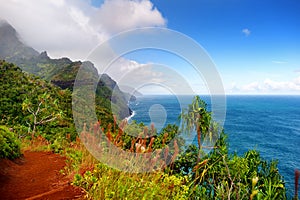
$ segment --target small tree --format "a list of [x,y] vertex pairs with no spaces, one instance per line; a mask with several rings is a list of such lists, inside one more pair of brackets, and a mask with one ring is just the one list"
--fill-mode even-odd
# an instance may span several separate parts
[[39,95],[35,98],[27,98],[23,101],[22,106],[22,110],[30,113],[30,122],[27,122],[30,131],[32,126],[33,127],[31,132],[32,136],[32,140],[33,139],[36,131],[37,126],[45,124],[60,118],[62,115],[62,111],[59,111],[58,106],[58,100],[56,99],[51,98],[50,94],[46,93],[42,93],[44,94]]
[[201,142],[201,138],[204,137],[209,134],[209,130],[211,121],[211,112],[207,112],[207,105],[199,96],[195,96],[192,102],[192,104],[189,104],[187,110],[182,112],[180,116],[182,120],[182,127],[183,131],[190,133],[194,129],[197,133],[197,137],[198,147],[200,150],[202,145]]

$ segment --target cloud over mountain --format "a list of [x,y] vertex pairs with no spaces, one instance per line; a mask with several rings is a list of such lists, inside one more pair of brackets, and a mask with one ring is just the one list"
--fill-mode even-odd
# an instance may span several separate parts
[[153,5],[149,0],[114,0],[106,1],[98,8],[91,5],[89,1],[79,0],[46,0],[42,1],[28,0],[24,1],[20,0],[14,0],[6,1],[2,0],[0,10],[0,18],[5,19],[16,28],[26,43],[39,51],[47,50],[50,56],[55,57],[67,56],[73,59],[84,59],[95,46],[107,39],[113,34],[122,31],[139,27],[154,26],[166,26],[166,21],[161,14]]

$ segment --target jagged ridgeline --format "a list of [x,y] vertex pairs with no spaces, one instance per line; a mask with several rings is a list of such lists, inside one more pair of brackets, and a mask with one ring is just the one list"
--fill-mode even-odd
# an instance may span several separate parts
[[[37,76],[44,80],[57,86],[64,90],[66,89],[72,92],[77,73],[83,63],[81,61],[73,62],[69,58],[51,59],[46,52],[38,53],[37,51],[23,43],[15,29],[11,25],[4,21],[0,22],[0,59],[2,59],[13,63],[20,67],[23,71]],[[131,114],[131,111],[127,105],[130,96],[120,90],[116,82],[104,73],[97,85],[95,101],[96,99],[96,111],[98,116],[100,117],[105,113],[111,113],[111,111],[121,119],[125,118]],[[96,78],[100,78],[96,69],[92,63],[88,63]]]

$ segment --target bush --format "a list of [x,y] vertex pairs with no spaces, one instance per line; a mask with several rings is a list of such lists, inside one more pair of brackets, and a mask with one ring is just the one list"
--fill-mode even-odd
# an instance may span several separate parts
[[20,148],[20,142],[13,132],[11,132],[8,128],[4,126],[0,126],[0,158],[4,158],[13,159],[18,157],[21,155]]
[[79,186],[83,188],[87,193],[87,198],[94,199],[183,199],[181,200],[187,199],[189,187],[183,183],[187,182],[187,177],[171,175],[162,172],[150,173],[141,173],[139,174],[122,172],[111,168],[101,163],[100,163],[95,166],[93,170],[87,171],[83,174],[76,174],[73,181],[73,185]]

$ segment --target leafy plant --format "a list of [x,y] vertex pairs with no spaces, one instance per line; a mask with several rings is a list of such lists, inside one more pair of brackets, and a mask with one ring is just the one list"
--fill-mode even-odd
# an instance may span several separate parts
[[[29,132],[39,132],[39,137],[36,138],[38,144],[46,144],[53,152],[60,153],[67,157],[65,172],[70,176],[76,174],[72,183],[81,187],[87,192],[87,198],[100,199],[254,199],[286,199],[284,181],[278,170],[276,161],[267,161],[260,157],[257,151],[250,150],[243,155],[229,154],[226,134],[213,120],[205,102],[196,96],[186,110],[181,115],[183,123],[181,129],[175,125],[168,125],[158,134],[154,126],[146,127],[142,124],[121,122],[117,123],[118,118],[113,116],[112,111],[120,115],[117,111],[127,108],[116,103],[124,98],[119,95],[112,98],[112,88],[116,85],[113,81],[107,80],[111,87],[106,87],[102,81],[96,90],[96,115],[100,121],[84,126],[81,141],[77,137],[73,120],[71,91],[58,88],[47,82],[31,75],[24,73],[15,65],[0,61],[0,113],[1,119],[0,124],[4,124],[17,130],[18,136],[23,138]],[[156,170],[151,173],[128,173],[119,171],[98,162],[85,148],[83,144],[89,144],[101,153],[107,147],[99,145],[106,138],[109,143],[114,145],[123,151],[131,152],[133,155],[142,157],[155,150],[159,150],[157,155],[149,158]],[[20,156],[20,143],[17,137],[5,126],[0,126],[0,157],[15,158]],[[196,131],[198,146],[192,145],[185,147],[183,139],[178,137],[180,132],[190,132]],[[74,65],[70,63],[64,70],[77,71],[80,63]],[[61,78],[70,80],[68,88],[74,76],[61,75],[56,77],[58,82]],[[39,63],[46,71],[49,58],[45,58],[45,63]],[[206,142],[212,140],[217,142],[214,146],[205,146]],[[211,149],[210,153],[200,157],[206,147]],[[162,163],[156,163],[156,156],[163,158]],[[55,74],[58,73],[50,70],[49,73]],[[132,163],[138,165],[143,163]],[[137,134],[128,134],[133,132]]]
[[27,97],[23,102],[22,105],[22,110],[28,112],[32,115],[29,117],[30,121],[31,122],[27,122],[30,131],[32,125],[32,138],[34,138],[34,135],[36,131],[37,126],[43,125],[47,123],[51,122],[62,117],[62,111],[58,109],[58,103],[57,99],[53,99],[50,94],[45,93],[36,97],[31,99]]
[[10,131],[7,127],[3,126],[0,126],[0,158],[4,158],[13,159],[18,157],[21,155],[20,148],[20,142],[17,137],[15,137],[14,133]]
[[[196,131],[197,135],[198,149],[199,147],[197,163],[198,162],[200,162],[200,155],[202,152],[203,148],[215,148],[212,146],[213,142],[217,140],[219,136],[221,130],[219,126],[216,122],[213,121],[211,114],[212,113],[207,110],[207,105],[199,96],[195,96],[192,102],[192,104],[189,104],[187,110],[182,112],[180,116],[179,117],[182,121],[181,127],[183,132],[187,133],[189,135],[192,131]],[[203,146],[204,142],[210,146]]]

